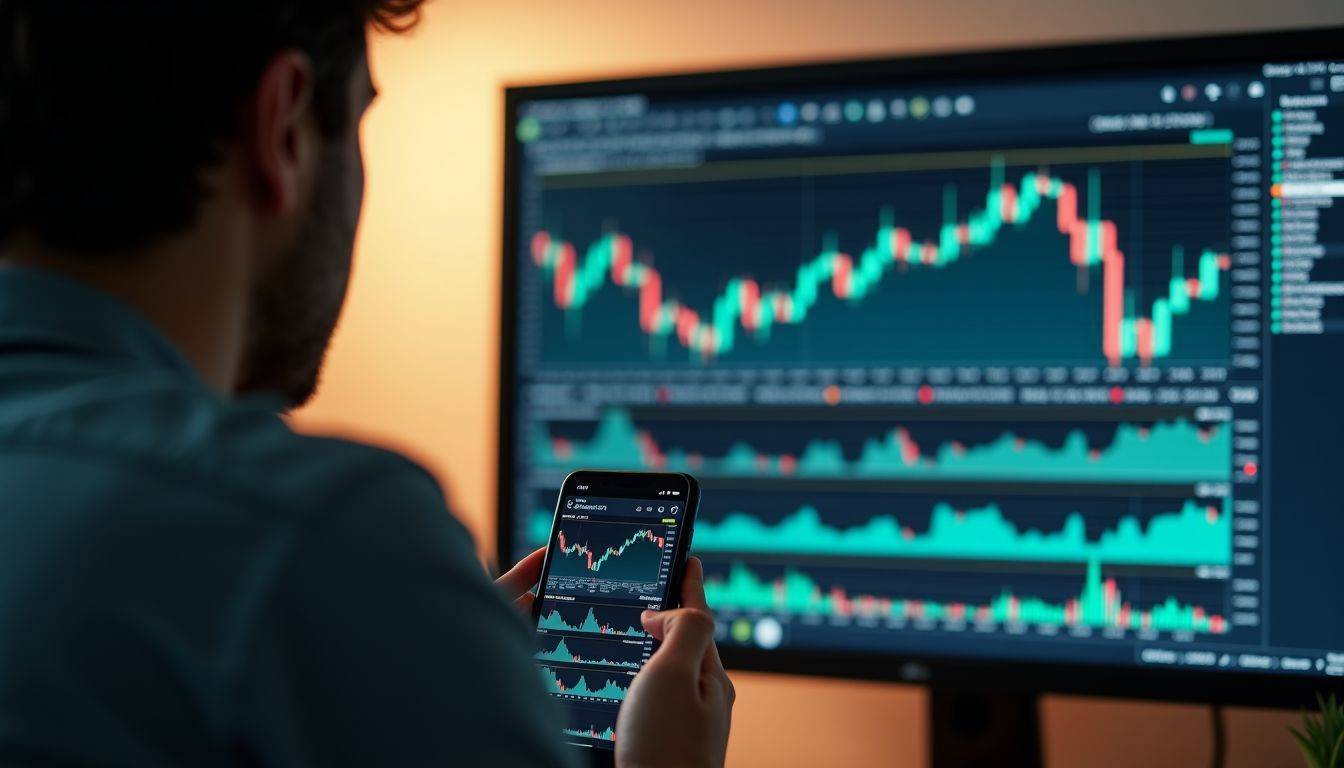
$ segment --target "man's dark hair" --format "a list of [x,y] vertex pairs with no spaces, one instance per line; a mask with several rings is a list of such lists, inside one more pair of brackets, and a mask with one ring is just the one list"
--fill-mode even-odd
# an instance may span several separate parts
[[221,159],[220,148],[237,135],[242,102],[254,89],[267,62],[283,49],[300,49],[313,59],[316,74],[314,106],[320,130],[329,137],[348,130],[348,80],[364,50],[368,26],[399,32],[416,23],[420,0],[0,0],[0,244],[23,232],[45,246],[78,251],[111,251],[136,247],[189,227],[208,191],[202,176]]

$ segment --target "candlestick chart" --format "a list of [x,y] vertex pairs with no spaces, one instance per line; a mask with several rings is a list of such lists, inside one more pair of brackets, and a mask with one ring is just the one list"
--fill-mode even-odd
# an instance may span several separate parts
[[[692,220],[656,221],[628,214],[630,204],[659,208],[657,190],[626,188],[612,206],[626,215],[606,215],[606,229],[579,241],[561,228],[538,228],[529,238],[530,263],[547,288],[537,298],[563,317],[547,321],[544,348],[551,362],[714,365],[834,362],[1102,364],[1112,366],[1222,362],[1228,357],[1225,228],[1157,227],[1163,212],[1146,202],[1141,212],[1108,201],[1106,189],[1115,184],[1117,201],[1131,199],[1129,169],[1078,165],[1025,170],[1012,182],[1002,161],[976,174],[958,171],[885,175],[876,180],[832,179],[830,186],[805,179],[812,204],[803,216],[820,231],[798,243],[797,229],[778,225],[799,206],[787,185],[735,182],[733,196],[705,185],[704,197],[723,203],[718,216],[749,223],[736,236],[704,224],[705,210]],[[777,206],[774,232],[763,232],[761,207]],[[854,223],[866,202],[871,222],[865,231]],[[551,207],[568,215],[570,198],[557,198]],[[1142,218],[1150,230],[1138,235],[1129,217]],[[612,222],[628,218],[645,227],[614,228]],[[864,185],[882,187],[866,197],[852,194]],[[827,227],[828,212],[845,226]],[[1149,191],[1153,203],[1161,203],[1162,193]],[[686,236],[668,235],[664,230],[687,230]]]
[[615,581],[653,582],[657,580],[666,539],[660,531],[651,528],[614,524],[585,524],[576,522],[568,524],[557,532],[556,556],[549,573],[554,577],[585,578],[601,578]]

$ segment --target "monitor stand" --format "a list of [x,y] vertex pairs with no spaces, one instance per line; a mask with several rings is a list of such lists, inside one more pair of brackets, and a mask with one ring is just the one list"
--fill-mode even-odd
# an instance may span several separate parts
[[956,692],[934,688],[929,693],[929,723],[931,768],[967,768],[985,766],[1000,768],[1040,768],[1042,761],[1037,695],[984,692]]

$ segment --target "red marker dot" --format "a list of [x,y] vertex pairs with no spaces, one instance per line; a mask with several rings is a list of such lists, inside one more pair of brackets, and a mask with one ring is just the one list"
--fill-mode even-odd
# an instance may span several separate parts
[[1113,404],[1120,404],[1124,402],[1125,396],[1123,388],[1118,386],[1115,386],[1111,388],[1109,395],[1110,402]]
[[931,386],[926,384],[920,387],[917,394],[918,400],[921,404],[928,405],[934,402],[935,398],[935,391]]
[[1251,477],[1255,476],[1258,472],[1258,465],[1254,462],[1248,462],[1243,466],[1243,471],[1246,476]]

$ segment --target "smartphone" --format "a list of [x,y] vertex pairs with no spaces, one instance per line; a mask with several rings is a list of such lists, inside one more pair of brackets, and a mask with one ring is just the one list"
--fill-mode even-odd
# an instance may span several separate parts
[[534,659],[546,689],[563,710],[562,732],[566,741],[588,752],[594,765],[610,764],[614,754],[616,717],[631,681],[655,650],[656,642],[644,632],[640,618],[642,611],[677,607],[700,494],[696,479],[682,473],[645,473],[578,470],[567,476],[560,491],[533,611],[538,647]]

